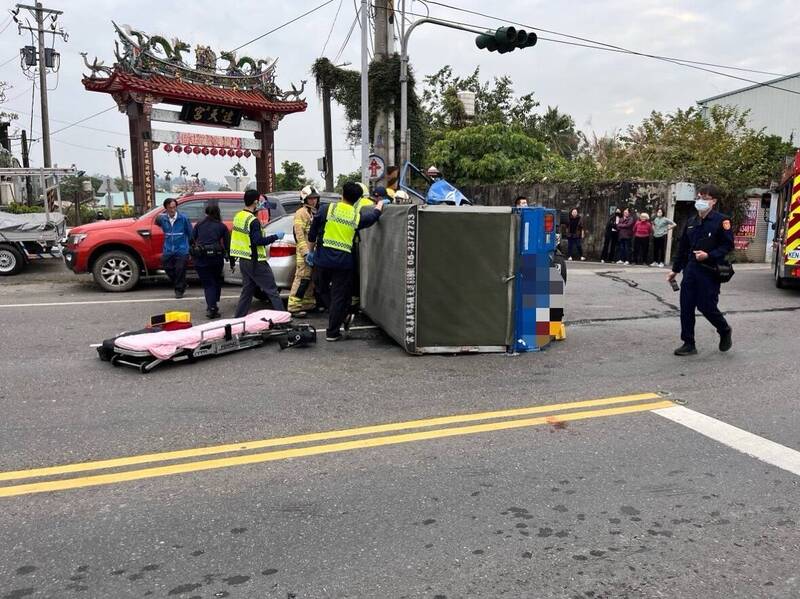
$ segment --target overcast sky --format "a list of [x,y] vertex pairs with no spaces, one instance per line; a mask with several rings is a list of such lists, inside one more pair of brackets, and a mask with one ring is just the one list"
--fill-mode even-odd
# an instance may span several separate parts
[[[508,0],[494,3],[471,0],[443,0],[451,5],[499,16],[496,21],[429,4],[430,15],[488,27],[514,21],[644,52],[786,74],[798,72],[796,31],[800,31],[800,12],[791,0],[676,1],[654,0]],[[543,107],[553,104],[573,116],[579,129],[600,134],[636,124],[652,110],[668,111],[693,105],[699,99],[748,85],[748,83],[651,59],[542,41],[535,48],[503,55],[476,50],[471,34],[425,25],[415,31],[410,44],[411,63],[419,80],[449,63],[457,74],[469,74],[478,64],[485,79],[509,74],[519,95],[533,91]],[[200,42],[218,51],[235,47],[321,4],[325,0],[239,0],[231,3],[218,0],[48,0],[44,5],[65,11],[59,21],[69,33],[69,42],[55,41],[62,58],[60,73],[49,77],[51,130],[114,105],[109,95],[85,92],[80,81],[85,69],[79,53],[84,51],[112,65],[115,34],[110,20],[128,24],[147,33],[181,38],[193,47]],[[355,17],[354,0],[336,0],[317,12],[246,47],[238,55],[279,57],[276,82],[283,88],[307,78],[307,112],[286,116],[276,134],[276,167],[284,160],[300,161],[310,176],[321,181],[315,162],[323,153],[322,110],[308,69],[321,52],[333,24],[325,55],[334,60]],[[128,147],[127,119],[115,109],[83,124],[102,131],[73,127],[52,137],[53,162],[66,167],[73,163],[86,172],[113,173],[118,170],[114,154],[106,145]],[[0,33],[0,78],[13,86],[2,109],[20,111],[20,124],[30,127],[31,85],[14,58],[20,46],[30,43],[28,34],[19,36],[13,22]],[[208,179],[222,180],[236,159],[169,155],[159,149],[155,155],[156,171],[177,170],[180,164]],[[334,164],[336,173],[357,169],[359,149],[348,149],[341,107],[334,105]],[[358,26],[338,60],[360,66],[360,39]],[[428,10],[420,0],[407,0],[407,11],[423,14]],[[32,166],[42,165],[41,143],[34,143],[31,153]],[[32,135],[37,138],[40,131],[38,89]],[[738,76],[763,82],[772,76],[732,72]],[[5,13],[0,16],[0,30],[9,21]],[[242,162],[253,173],[253,159]]]

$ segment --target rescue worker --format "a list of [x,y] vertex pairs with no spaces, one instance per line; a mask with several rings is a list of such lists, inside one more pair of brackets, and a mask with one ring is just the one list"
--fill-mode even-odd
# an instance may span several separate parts
[[358,267],[353,257],[353,247],[357,231],[372,226],[379,220],[384,204],[380,203],[371,209],[366,209],[360,212],[354,206],[362,195],[362,190],[358,184],[349,182],[344,185],[342,201],[330,204],[325,210],[320,210],[313,219],[308,235],[310,253],[306,256],[308,263],[319,270],[321,285],[319,292],[323,302],[329,311],[329,320],[325,340],[333,342],[341,339],[340,327],[345,322],[351,303],[354,270]]
[[173,198],[167,198],[163,203],[165,210],[155,221],[164,230],[164,237],[161,260],[162,266],[174,287],[175,298],[179,299],[184,296],[186,287],[186,266],[189,256],[190,239],[192,231],[192,226],[187,216],[177,211],[177,201]]
[[717,276],[717,265],[724,263],[726,255],[734,249],[734,239],[730,217],[717,212],[714,208],[721,195],[720,189],[713,185],[704,185],[699,188],[695,207],[698,215],[690,217],[680,238],[678,250],[671,270],[666,279],[672,284],[678,273],[683,272],[680,300],[681,336],[684,344],[673,352],[680,357],[697,354],[695,342],[695,312],[696,308],[712,324],[720,335],[719,350],[725,352],[732,348],[732,329],[718,308],[720,282]]
[[230,234],[226,225],[222,223],[221,214],[219,206],[214,204],[206,207],[205,211],[206,217],[195,226],[192,232],[192,247],[190,251],[193,258],[195,268],[203,286],[207,309],[207,318],[212,319],[220,317],[218,305],[220,299],[223,282],[223,270],[225,257],[228,253],[230,244]]
[[284,233],[280,231],[275,235],[264,236],[260,221],[255,215],[261,193],[254,189],[250,189],[244,192],[244,208],[234,216],[230,247],[231,260],[238,259],[242,278],[242,290],[234,317],[239,319],[248,313],[256,287],[260,288],[268,297],[274,310],[283,311],[284,306],[279,294],[273,273],[268,263],[269,254],[267,246],[284,237]]
[[[352,251],[354,266],[352,287],[353,293],[350,309],[344,323],[345,332],[348,332],[360,307],[360,236],[356,233]],[[369,188],[364,184],[360,182],[358,184],[362,192],[362,196],[355,204],[356,210],[360,213],[365,209],[372,209],[378,200],[370,196]],[[377,191],[384,188],[378,187],[375,191]],[[387,198],[380,198],[381,200]]]
[[316,308],[316,302],[312,280],[312,267],[306,261],[306,256],[309,251],[307,236],[313,218],[319,209],[320,193],[312,186],[306,186],[299,192],[304,205],[294,214],[293,230],[296,246],[296,263],[295,274],[288,302],[288,310],[295,317],[306,317],[307,311]]
[[435,181],[442,178],[442,174],[436,166],[432,165],[427,169],[426,174],[429,178]]
[[389,192],[387,188],[382,186],[378,186],[374,188],[370,199],[374,202],[379,202],[383,200],[389,200],[391,204],[391,198]]
[[514,207],[519,208],[524,208],[529,206],[527,196],[521,195],[522,196],[517,196],[514,202]]

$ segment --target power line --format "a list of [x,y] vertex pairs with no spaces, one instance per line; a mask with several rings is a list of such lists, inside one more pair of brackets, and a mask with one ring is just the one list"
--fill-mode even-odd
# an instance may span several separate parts
[[329,42],[337,21],[343,2],[343,0],[339,0],[339,2],[335,16],[333,21],[328,35],[322,50],[319,56],[324,56],[327,46]]
[[[119,136],[128,137],[128,134],[116,131],[113,131],[89,126],[76,124],[68,121],[52,118],[50,120],[58,123],[69,124],[76,127],[93,131],[104,133],[111,134]],[[17,109],[9,108],[10,110],[30,117],[31,113]]]
[[[699,66],[701,64],[713,64],[696,61],[685,61],[680,59],[639,52],[610,44],[559,32],[545,29],[482,13],[448,5],[432,0],[427,0],[434,4],[483,17],[502,21],[530,29],[553,34],[572,39],[580,40],[587,43],[579,43],[562,40],[556,40],[549,38],[538,38],[546,41],[607,51],[611,51],[659,60],[729,78],[753,84],[759,87],[767,87],[794,94],[800,95],[799,91],[776,86],[768,82],[762,82]],[[485,27],[480,25],[439,18],[440,20],[451,23],[476,27]],[[743,70],[743,68],[724,66],[722,68],[733,70]],[[424,16],[411,13],[406,13],[416,16]],[[776,75],[773,73],[767,73],[762,71],[761,73]]]
[[19,53],[16,53],[15,55],[1,64],[0,63],[0,68],[5,66],[10,63],[14,60],[19,58]]
[[356,24],[359,21],[360,7],[356,12],[354,19],[351,25],[347,35],[335,58],[334,57],[333,63],[337,63],[349,42],[353,32]]
[[49,135],[54,135],[65,130],[91,119],[95,117],[110,111],[116,108],[116,106],[113,106],[74,122],[53,132]]
[[234,52],[246,46],[267,36],[268,35],[285,27],[316,11],[333,2],[335,0],[327,0],[327,1],[283,24],[233,49],[231,52]]

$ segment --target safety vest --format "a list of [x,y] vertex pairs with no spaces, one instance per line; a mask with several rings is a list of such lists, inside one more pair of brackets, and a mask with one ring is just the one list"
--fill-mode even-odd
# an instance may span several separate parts
[[[234,216],[232,229],[229,253],[231,257],[252,260],[252,252],[250,238],[250,228],[251,224],[256,218],[254,214],[245,210],[241,210]],[[265,262],[269,259],[269,254],[267,246],[258,245],[257,248],[257,260]]]
[[328,205],[325,225],[322,242],[323,247],[329,248],[351,253],[354,239],[360,220],[360,215],[358,210],[352,205],[341,202]]
[[355,209],[359,212],[366,207],[371,207],[375,205],[375,204],[369,197],[363,196],[354,204]]

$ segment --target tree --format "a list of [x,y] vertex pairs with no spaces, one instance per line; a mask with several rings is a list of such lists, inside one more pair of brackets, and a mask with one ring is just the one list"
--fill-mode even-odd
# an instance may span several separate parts
[[276,174],[275,181],[275,190],[278,191],[288,190],[297,191],[306,185],[313,185],[313,180],[305,177],[305,171],[303,166],[297,162],[283,161],[281,165],[282,172]]
[[335,192],[342,194],[344,184],[348,182],[361,182],[361,169],[348,173],[340,173],[337,178],[335,186]]
[[132,191],[132,183],[128,180],[121,177],[113,177],[113,184],[120,192],[125,191]]
[[578,150],[580,138],[575,128],[575,121],[570,115],[559,112],[558,107],[548,106],[546,111],[542,116],[534,115],[532,126],[533,136],[542,141],[555,153],[568,159],[572,158]]
[[62,178],[60,182],[60,192],[63,198],[69,201],[74,201],[74,199],[79,197],[83,200],[87,194],[83,189],[82,185],[84,180],[91,180],[95,196],[103,181],[103,180],[95,176],[81,176],[71,175]]
[[447,131],[442,138],[431,146],[428,154],[431,161],[437,165],[447,179],[459,183],[494,183],[516,180],[534,165],[542,160],[547,152],[546,145],[528,135],[520,126],[498,123],[489,125],[478,125]]

